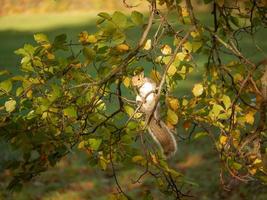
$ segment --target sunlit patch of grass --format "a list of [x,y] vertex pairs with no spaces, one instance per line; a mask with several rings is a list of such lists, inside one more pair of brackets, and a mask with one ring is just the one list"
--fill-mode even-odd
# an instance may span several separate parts
[[58,13],[30,14],[21,14],[17,15],[5,16],[0,17],[0,31],[10,30],[21,31],[47,31],[53,29],[55,29],[66,26],[77,26],[92,23],[92,20],[95,19],[96,13],[92,12],[88,13],[83,12],[81,13],[62,13],[56,14]]

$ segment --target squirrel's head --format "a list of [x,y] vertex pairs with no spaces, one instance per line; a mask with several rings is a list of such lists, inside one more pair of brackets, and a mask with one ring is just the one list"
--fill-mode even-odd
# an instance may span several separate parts
[[141,71],[143,72],[137,74],[132,77],[131,82],[132,86],[135,87],[141,87],[144,83],[144,71]]

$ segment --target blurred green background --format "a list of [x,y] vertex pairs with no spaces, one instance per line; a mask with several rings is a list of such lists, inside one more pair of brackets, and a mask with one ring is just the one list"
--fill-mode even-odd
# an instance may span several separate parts
[[[87,0],[67,0],[63,1],[45,0],[36,1],[32,0],[2,0],[0,10],[0,70],[6,69],[14,73],[18,73],[20,58],[14,54],[15,50],[21,47],[26,43],[34,43],[33,34],[41,32],[47,34],[51,40],[57,35],[63,33],[67,34],[68,40],[77,41],[79,32],[86,30],[90,33],[96,31],[95,21],[97,12],[107,11],[122,10],[128,13],[130,10],[123,7],[122,1],[115,0],[111,1]],[[15,159],[18,152],[14,152],[6,145],[4,141],[0,141],[0,199],[32,200],[60,200],[109,199],[108,193],[117,192],[115,183],[110,170],[104,172],[91,167],[87,159],[86,153],[77,151],[70,154],[53,168],[39,176],[34,178],[32,182],[26,183],[21,192],[10,193],[4,189],[10,179],[10,172],[7,170],[3,170],[4,163],[9,160]],[[192,188],[191,194],[198,199],[255,199],[259,200],[267,199],[267,190],[266,186],[247,184],[233,184],[233,190],[229,192],[224,191],[220,183],[220,163],[217,154],[211,141],[206,137],[196,141],[182,140],[178,141],[178,152],[176,157],[171,161],[171,165],[183,173],[199,186]],[[136,178],[143,172],[138,168],[131,168],[127,166],[117,166],[119,181],[126,192],[134,196],[138,196],[141,190],[151,189],[156,200],[164,198],[152,187],[150,179],[143,179],[141,184],[132,184],[129,177]],[[267,44],[266,38],[267,30],[261,28],[254,39],[245,34],[238,35],[242,41],[242,51],[253,60],[257,60],[261,57],[266,56]],[[185,81],[181,81],[176,95],[187,94],[191,93],[192,85],[200,79],[206,57],[197,57],[197,61],[200,67]],[[203,22],[207,24],[211,23],[210,11],[207,7],[199,6],[197,16]],[[137,38],[140,30],[134,30],[130,33],[130,37]],[[132,1],[128,0],[135,5],[144,2],[140,0]],[[259,52],[255,47],[254,42],[264,51]],[[135,9],[145,10],[147,6],[143,5]],[[178,132],[184,132],[182,128],[178,128]],[[193,5],[198,6],[197,1]],[[171,20],[175,22],[175,18]],[[225,60],[229,59],[225,56]]]

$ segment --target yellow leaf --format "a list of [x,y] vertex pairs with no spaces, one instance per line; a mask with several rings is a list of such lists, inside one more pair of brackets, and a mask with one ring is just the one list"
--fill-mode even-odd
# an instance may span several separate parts
[[55,55],[49,52],[46,53],[48,54],[46,54],[48,59],[51,60],[55,59]]
[[178,122],[178,117],[176,113],[170,109],[168,109],[167,114],[167,121],[171,123],[172,125],[176,125]]
[[190,33],[193,38],[200,36],[199,32],[195,31],[193,31]]
[[255,165],[263,163],[262,162],[262,160],[258,158],[256,158],[252,164]]
[[192,90],[192,93],[195,94],[193,95],[197,97],[202,95],[204,90],[203,85],[201,84],[195,84]]
[[243,76],[240,74],[238,73],[234,75],[234,82],[239,82],[243,80]]
[[33,91],[31,90],[29,90],[26,94],[27,97],[31,99],[32,97],[32,95]]
[[177,69],[175,65],[173,64],[171,64],[167,72],[168,75],[171,76],[172,76],[176,73]]
[[211,90],[211,95],[214,96],[217,92],[217,88],[215,84],[212,84],[210,88]]
[[214,104],[211,111],[210,110],[209,116],[213,118],[214,119],[218,118],[216,117],[222,117],[218,115],[225,109],[220,105],[218,104]]
[[155,154],[150,153],[150,155],[151,159],[154,164],[158,164],[159,163],[156,156],[155,155]]
[[141,112],[137,112],[136,114],[135,112],[134,118],[137,119],[141,117],[142,117],[143,114]]
[[251,175],[255,175],[257,171],[257,168],[249,168],[248,170]]
[[81,141],[78,145],[78,149],[83,149],[85,146],[85,141]]
[[187,106],[188,104],[188,100],[187,99],[183,99],[182,102],[182,103],[183,106]]
[[233,142],[233,146],[236,148],[240,147],[239,146],[240,141],[236,139],[232,139],[234,140],[231,142]]
[[183,52],[179,52],[178,54],[177,52],[176,59],[178,59],[179,61],[183,61],[186,57],[188,55]]
[[225,145],[227,143],[228,137],[223,135],[221,135],[219,139],[219,141],[221,145]]
[[121,52],[125,52],[129,50],[129,46],[126,44],[120,44],[116,46],[117,51]]
[[124,106],[125,112],[129,115],[127,116],[132,117],[133,114],[135,115],[133,117],[137,119],[141,117],[142,115],[142,113],[137,113],[134,114],[135,110],[133,110],[135,109],[127,105]]
[[14,111],[16,107],[16,101],[12,99],[11,99],[7,101],[6,101],[4,106],[5,106],[6,111],[10,113]]
[[172,50],[170,46],[166,44],[167,45],[163,45],[161,48],[161,51],[163,55],[170,55],[172,52]]
[[185,17],[189,16],[189,13],[186,7],[182,7],[182,12],[181,12],[183,17]]
[[144,48],[142,49],[146,50],[150,50],[151,48],[151,39],[148,39],[145,44]]
[[239,140],[240,140],[240,134],[241,136],[240,130],[236,129],[237,130],[233,130],[231,133],[231,135],[234,139]]
[[102,156],[100,156],[99,161],[98,163],[101,169],[105,171],[107,168],[108,160],[107,160]]
[[96,43],[97,41],[97,37],[96,39],[95,35],[89,35],[87,39],[88,42],[91,43]]
[[186,76],[187,67],[183,65],[182,67],[181,65],[181,69],[178,71],[177,72],[184,80]]
[[82,66],[82,63],[78,63],[76,64],[72,64],[70,65],[78,69],[82,68],[83,64]]
[[179,107],[179,102],[177,98],[168,97],[167,100],[169,106],[172,110],[177,111]]
[[42,118],[43,119],[47,118],[48,114],[48,112],[43,112],[41,119]]
[[181,39],[176,37],[175,36],[173,43],[174,46],[176,46],[180,43]]
[[228,63],[225,65],[228,67],[236,67],[240,65],[241,64],[237,61],[232,61]]
[[222,100],[224,105],[226,109],[227,110],[231,105],[231,100],[229,96],[225,95],[223,95]]
[[171,56],[165,56],[162,58],[162,62],[167,65],[169,62],[171,58]]
[[183,44],[183,46],[189,53],[192,52],[193,49],[192,44],[193,43],[187,42]]
[[166,126],[170,129],[168,130],[173,130],[174,129],[174,125],[173,125],[168,121],[165,122]]
[[156,63],[161,63],[163,58],[163,56],[158,56],[155,60]]
[[147,164],[146,163],[146,160],[143,156],[139,155],[135,155],[137,156],[132,157],[132,161],[133,163],[137,163],[143,165]]
[[129,77],[125,77],[123,81],[123,84],[126,85],[124,86],[128,88],[129,87],[131,83],[131,79]]
[[161,76],[159,72],[155,70],[151,70],[150,75],[151,79],[156,82],[157,86],[160,82],[161,78]]
[[252,111],[248,112],[245,116],[245,119],[246,123],[250,124],[251,125],[255,124],[254,123],[254,112],[250,112]]
[[89,41],[87,41],[89,35],[87,31],[84,31],[80,33],[79,36],[79,42],[83,44],[85,44]]
[[49,49],[53,46],[49,43],[45,43],[47,44],[42,44],[42,45],[45,49]]

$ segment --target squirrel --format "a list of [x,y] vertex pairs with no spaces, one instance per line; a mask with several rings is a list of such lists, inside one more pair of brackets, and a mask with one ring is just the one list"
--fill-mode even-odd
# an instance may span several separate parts
[[[177,149],[176,139],[171,131],[167,126],[160,118],[159,114],[160,104],[158,103],[154,112],[148,124],[148,131],[149,133],[158,145],[160,147],[161,151],[166,158],[168,158],[172,156],[176,153]],[[151,79],[144,76],[144,70],[142,72],[132,77],[131,82],[132,86],[136,88],[138,93],[136,99],[137,104],[141,104],[140,111],[144,113],[147,120],[153,110],[156,103],[156,92],[157,86],[155,82]]]

